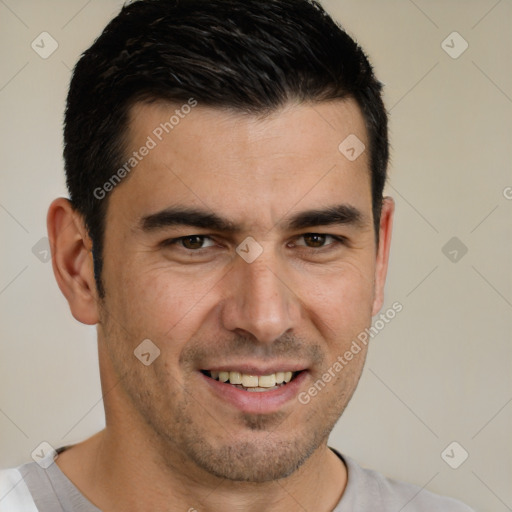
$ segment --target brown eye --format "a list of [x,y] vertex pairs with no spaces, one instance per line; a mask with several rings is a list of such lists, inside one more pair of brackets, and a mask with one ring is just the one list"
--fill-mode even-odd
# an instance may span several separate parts
[[193,235],[191,236],[182,237],[180,240],[181,243],[184,248],[192,250],[195,250],[203,248],[203,244],[208,237],[199,235]]
[[307,249],[333,249],[337,246],[346,244],[345,239],[341,237],[328,234],[316,233],[307,233],[298,237],[293,244],[295,246]]
[[207,249],[216,245],[214,240],[210,237],[205,235],[190,235],[177,238],[165,240],[160,243],[160,246],[167,249],[177,248],[181,249],[182,248],[190,252],[198,252],[202,249]]
[[316,248],[324,246],[326,239],[328,235],[318,234],[313,233],[310,233],[303,235],[304,241],[305,241],[307,246],[310,247]]

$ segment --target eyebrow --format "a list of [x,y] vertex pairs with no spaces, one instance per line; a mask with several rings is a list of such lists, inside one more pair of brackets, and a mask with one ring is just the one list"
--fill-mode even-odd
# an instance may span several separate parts
[[235,234],[241,231],[240,227],[235,226],[232,222],[217,215],[200,209],[195,209],[183,207],[172,207],[150,215],[146,216],[141,219],[141,226],[143,231],[152,231],[168,227],[177,226],[190,226]]
[[328,207],[324,209],[316,209],[298,213],[286,222],[286,228],[289,230],[300,230],[315,226],[340,225],[347,225],[357,227],[364,227],[368,222],[365,215],[358,209],[350,205],[345,204],[341,204],[336,206]]
[[[141,230],[148,232],[174,226],[187,226],[200,228],[232,234],[243,232],[243,226],[237,225],[231,221],[216,214],[201,209],[182,207],[171,207],[159,212],[142,217],[140,223]],[[291,231],[304,229],[316,226],[339,225],[347,225],[357,227],[365,227],[368,223],[367,216],[353,206],[346,204],[341,204],[323,209],[314,209],[298,213],[294,215],[282,223],[282,229]]]

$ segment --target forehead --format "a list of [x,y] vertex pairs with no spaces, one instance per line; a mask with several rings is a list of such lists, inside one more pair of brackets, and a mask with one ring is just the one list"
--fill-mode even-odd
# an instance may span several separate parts
[[174,205],[192,205],[226,213],[236,213],[269,221],[296,206],[317,207],[327,202],[334,204],[345,201],[363,210],[371,204],[371,194],[368,151],[364,150],[356,160],[347,158],[344,141],[357,142],[356,152],[368,146],[366,130],[360,110],[352,99],[312,104],[288,105],[264,117],[208,107],[164,103],[135,105],[131,110],[126,158],[133,164],[128,179],[113,191],[109,208],[129,209],[134,215],[138,212],[145,214]]

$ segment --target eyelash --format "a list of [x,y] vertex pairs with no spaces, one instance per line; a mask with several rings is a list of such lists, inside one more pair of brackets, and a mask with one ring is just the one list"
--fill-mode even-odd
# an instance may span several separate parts
[[[332,249],[332,246],[347,245],[347,240],[345,237],[333,235],[325,233],[307,232],[295,238],[298,239],[303,238],[308,235],[313,235],[332,238],[335,241],[320,247],[311,247],[304,245],[297,246],[302,248],[302,250],[317,253]],[[188,235],[186,236],[180,237],[163,241],[160,245],[164,247],[176,246],[184,240],[196,237],[204,239],[209,239],[213,241],[213,238],[207,235]],[[213,246],[196,249],[189,249],[181,245],[180,248],[190,253],[199,253]]]

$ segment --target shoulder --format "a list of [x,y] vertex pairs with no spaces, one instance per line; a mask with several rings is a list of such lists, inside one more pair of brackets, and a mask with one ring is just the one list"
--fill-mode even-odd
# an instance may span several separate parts
[[38,462],[31,462],[14,469],[0,471],[0,512],[36,512],[40,510],[48,511],[79,510],[85,512],[102,512],[83,496],[80,491],[67,477],[61,470],[55,460],[54,453],[52,452]]
[[0,512],[37,512],[37,508],[32,498],[32,496],[24,479],[25,467],[24,466],[14,469],[8,469],[0,470]]
[[475,512],[470,507],[455,499],[438,495],[418,486],[388,478],[374,470],[363,468],[351,458],[343,456],[348,472],[348,483],[339,507],[334,512],[343,512],[350,509],[365,511],[375,510],[375,506],[379,504],[379,509],[383,512],[400,510],[404,512],[430,512],[434,509],[438,512]]

